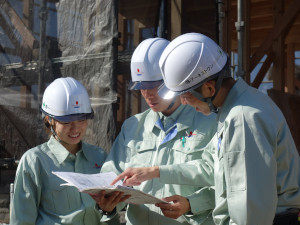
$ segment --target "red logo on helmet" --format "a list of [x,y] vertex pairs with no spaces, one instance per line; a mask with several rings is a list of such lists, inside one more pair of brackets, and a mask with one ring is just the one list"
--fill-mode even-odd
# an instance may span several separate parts
[[80,108],[80,105],[77,104],[79,104],[77,100],[76,102],[76,106],[75,104],[74,108]]
[[138,67],[137,72],[137,76],[141,76],[143,73],[143,71],[142,73]]

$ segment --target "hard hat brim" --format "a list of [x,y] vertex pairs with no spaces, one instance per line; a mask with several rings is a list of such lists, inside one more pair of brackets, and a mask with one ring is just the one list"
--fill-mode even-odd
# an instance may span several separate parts
[[186,90],[176,92],[172,91],[171,90],[167,88],[165,84],[162,84],[158,89],[158,95],[162,98],[168,100],[166,99],[171,99],[175,97],[179,96],[185,93],[193,91],[193,90],[202,85],[202,83],[200,83],[193,87]]
[[67,123],[75,121],[85,120],[89,119],[93,119],[94,117],[94,113],[93,108],[91,112],[92,113],[87,113],[73,114],[62,116],[55,116],[50,114],[46,112],[42,109],[40,109],[43,114],[47,115],[60,122]]
[[144,90],[153,89],[160,86],[163,82],[163,80],[158,80],[156,81],[137,81],[133,82],[131,81],[128,87],[128,90]]
[[164,83],[158,88],[158,94],[161,98],[166,99],[171,99],[181,94],[181,92],[174,92],[168,89]]

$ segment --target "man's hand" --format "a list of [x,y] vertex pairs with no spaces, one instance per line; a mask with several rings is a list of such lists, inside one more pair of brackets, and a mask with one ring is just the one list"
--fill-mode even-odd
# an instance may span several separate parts
[[178,195],[175,195],[170,197],[164,198],[162,199],[168,202],[173,202],[173,204],[157,203],[158,204],[154,204],[161,209],[164,215],[165,216],[174,219],[176,219],[185,213],[191,210],[189,202],[186,198]]
[[123,194],[125,193],[116,191],[111,193],[108,196],[105,191],[101,191],[100,194],[89,194],[96,202],[100,208],[104,211],[108,212],[112,212],[118,203],[122,202],[126,200],[131,196],[129,195],[123,196]]
[[143,181],[150,180],[154,178],[160,178],[159,167],[157,166],[154,167],[136,168],[129,168],[127,169],[116,178],[112,181],[111,185],[113,185],[120,180],[123,179],[123,185],[130,186],[136,186],[140,185]]

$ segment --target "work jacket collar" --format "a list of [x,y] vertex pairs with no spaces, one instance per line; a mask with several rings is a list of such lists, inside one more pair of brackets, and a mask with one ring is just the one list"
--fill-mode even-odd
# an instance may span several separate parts
[[238,78],[236,82],[232,87],[227,96],[222,106],[219,111],[217,116],[217,120],[219,124],[218,127],[218,132],[221,128],[220,125],[223,124],[230,110],[231,110],[238,99],[247,89],[249,87],[245,81],[241,78]]
[[[194,118],[196,111],[193,107],[186,105],[181,105],[170,115],[176,122],[177,120],[177,128],[178,132],[182,130],[189,129],[187,128],[192,127]],[[146,119],[145,120],[145,124],[147,124],[150,126],[145,126],[148,132],[153,132],[153,128],[154,130],[156,127],[156,123],[160,118],[159,113],[150,110],[148,115]]]
[[[74,155],[69,152],[64,146],[55,139],[53,135],[52,135],[49,140],[48,143],[49,148],[52,153],[53,153],[57,160],[60,164],[62,163],[69,158],[72,160],[73,159],[75,159]],[[87,149],[85,143],[82,143],[82,147],[81,148],[76,154],[82,154],[81,152],[83,152],[83,155],[87,160],[92,161],[93,161],[93,157],[92,154],[89,154]]]

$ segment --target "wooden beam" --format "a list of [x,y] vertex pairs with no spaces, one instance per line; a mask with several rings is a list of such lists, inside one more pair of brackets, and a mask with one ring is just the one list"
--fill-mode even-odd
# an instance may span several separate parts
[[273,11],[272,4],[271,6],[270,2],[258,3],[260,4],[253,3],[253,1],[251,1],[251,19],[262,18],[268,16],[272,17]]
[[287,45],[287,61],[286,78],[286,92],[293,94],[295,93],[295,51],[294,44],[291,43]]
[[123,1],[119,1],[119,11],[122,15],[126,16],[127,14],[131,14],[137,12],[144,12],[145,10],[145,8],[147,8],[151,7],[157,9],[158,3],[158,1],[140,0],[121,0]]
[[126,33],[125,29],[126,25],[125,27],[125,20],[123,16],[119,13],[118,14],[118,33],[119,31],[118,36],[118,51],[121,52],[119,51],[124,51],[125,49],[125,31]]
[[36,41],[36,40],[33,35],[27,28],[23,22],[22,20],[11,6],[8,1],[2,1],[1,7],[7,14],[10,20],[10,21],[16,30],[18,30],[18,31],[22,37],[22,46],[32,49],[34,46],[34,41]]
[[33,11],[34,9],[33,0],[23,0],[23,22],[26,27],[31,31],[33,30],[33,19],[34,15]]
[[[277,90],[284,91],[284,86],[285,82],[284,78],[285,46],[285,36],[290,25],[291,24],[287,24],[287,25],[278,36],[276,39],[273,39],[273,43],[272,48],[273,52],[275,55],[273,62],[272,76],[273,78],[273,88]],[[274,16],[273,20],[274,22],[274,27],[277,27],[277,24],[281,21],[284,10],[284,2],[281,0],[273,0]]]
[[[130,93],[132,97],[131,108],[131,115],[134,115],[141,112],[141,92],[139,91],[131,91],[131,93]],[[139,21],[135,20],[134,21],[134,46],[137,47],[140,43],[142,40],[141,30]]]
[[14,47],[15,48],[15,52],[20,52],[21,47],[17,37],[15,35],[15,33],[14,33],[12,28],[2,15],[1,13],[0,16],[0,23],[3,30],[6,35],[7,36]]
[[11,48],[4,47],[0,46],[0,53],[14,55],[12,56],[16,56],[16,50]]
[[298,89],[300,89],[300,81],[297,79],[295,79],[295,84]]
[[274,25],[272,21],[272,16],[266,16],[262,18],[257,19],[259,18],[251,18],[251,25],[252,23],[251,31],[256,31],[265,29],[269,29],[271,30],[274,26],[272,25]]
[[224,17],[221,30],[222,30],[222,33],[219,35],[223,37],[222,40],[220,37],[221,42],[220,44],[222,49],[227,52],[229,53],[232,51],[231,40],[232,32],[231,25],[232,13],[231,6],[232,0],[228,0],[224,2],[223,11],[224,9]]
[[[23,0],[23,20],[24,26],[26,26],[29,31],[30,29],[31,33],[33,29],[33,19],[34,15],[33,11],[34,9],[33,4],[33,0]],[[30,96],[31,92],[31,87],[24,85],[20,87],[20,91],[21,99],[20,106],[23,108],[31,108],[31,100]]]
[[134,48],[135,48],[139,45],[142,40],[140,24],[138,20],[134,20],[134,35],[133,39],[134,43]]
[[20,102],[20,107],[25,108],[31,108],[31,87],[30,87],[23,85],[22,84],[20,91],[20,97],[21,95]]
[[[119,13],[126,19],[134,19],[138,21],[142,24],[147,27],[151,27],[155,26],[155,21],[158,9],[159,9],[160,5],[159,6],[159,1],[139,0],[121,0],[123,1],[119,1]],[[150,15],[147,18],[146,15]]]
[[263,80],[273,61],[273,55],[271,52],[267,57],[258,73],[257,74],[254,80],[251,85],[252,87],[257,88],[259,87]]
[[250,71],[252,71],[260,60],[266,53],[271,47],[274,39],[278,38],[279,35],[284,31],[286,27],[293,23],[296,17],[300,11],[300,1],[298,0],[293,0],[289,7],[285,12],[282,18],[269,34],[264,40],[261,44],[257,51],[252,55],[250,63]]
[[171,40],[172,40],[179,36],[182,32],[182,0],[171,0]]
[[300,26],[298,25],[293,24],[293,26],[290,31],[286,37],[286,38],[285,42],[288,43],[300,43]]
[[6,35],[9,39],[13,46],[13,48],[10,48],[2,46],[1,45],[0,52],[4,53],[9,54],[20,57],[22,60],[23,61],[31,61],[32,59],[33,54],[32,53],[32,49],[28,48],[25,47],[20,45],[20,42],[16,36],[16,32],[14,31],[12,26],[8,23],[4,17],[0,14],[0,23],[3,30]]

